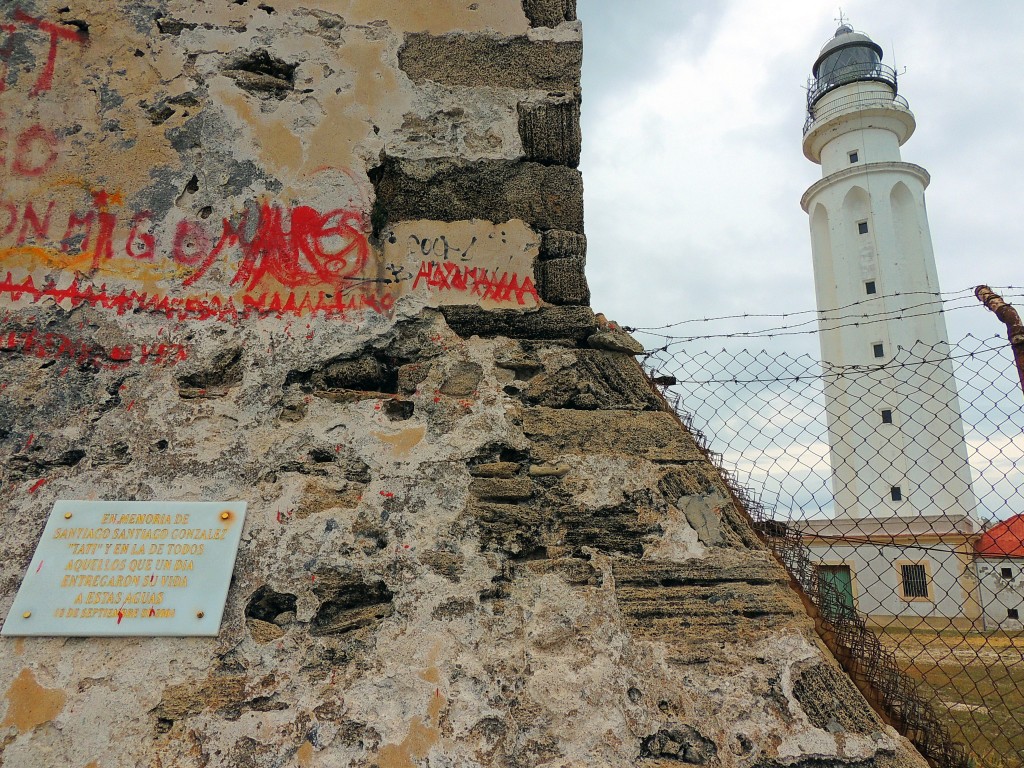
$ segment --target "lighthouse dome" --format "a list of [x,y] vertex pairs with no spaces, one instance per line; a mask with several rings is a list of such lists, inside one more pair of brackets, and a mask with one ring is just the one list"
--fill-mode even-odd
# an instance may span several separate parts
[[823,47],[812,68],[812,82],[810,90],[810,105],[830,90],[849,83],[868,80],[880,80],[895,86],[895,73],[889,73],[889,69],[881,67],[882,48],[865,34],[856,31],[847,24],[841,24],[833,36]]

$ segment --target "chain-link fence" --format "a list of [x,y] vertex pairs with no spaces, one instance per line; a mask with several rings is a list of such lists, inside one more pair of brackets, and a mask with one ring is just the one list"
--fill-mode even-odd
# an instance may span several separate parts
[[861,689],[894,726],[910,737],[935,766],[1024,767],[1024,456],[1024,396],[1005,337],[967,337],[955,343],[901,349],[878,365],[833,366],[820,363],[814,355],[761,351],[708,351],[691,337],[647,354],[647,368],[744,497],[762,535],[812,601],[823,636]]

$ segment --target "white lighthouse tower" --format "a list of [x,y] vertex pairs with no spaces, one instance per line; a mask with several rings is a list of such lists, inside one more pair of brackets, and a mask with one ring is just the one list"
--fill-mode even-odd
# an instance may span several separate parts
[[917,127],[906,100],[898,95],[896,71],[882,64],[882,47],[843,23],[815,61],[809,86],[803,144],[804,156],[822,166],[822,178],[807,190],[800,203],[810,218],[813,264],[823,365],[836,518],[974,518],[975,504],[947,338],[924,198],[930,178],[925,168],[902,161],[900,149]]

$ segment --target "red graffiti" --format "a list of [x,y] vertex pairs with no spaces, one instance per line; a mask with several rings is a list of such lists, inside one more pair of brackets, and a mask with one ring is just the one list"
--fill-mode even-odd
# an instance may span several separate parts
[[29,495],[34,493],[47,482],[47,478],[39,478],[28,490]]
[[[101,369],[118,369],[133,363],[143,365],[172,366],[187,359],[187,348],[178,344],[141,344],[137,346],[130,344],[115,346],[108,350],[86,341],[73,339],[60,333],[44,332],[33,329],[26,331],[11,331],[0,334],[0,353],[13,353],[43,359],[61,360],[66,358],[75,365],[89,365]],[[30,435],[29,446],[33,439]]]
[[[135,259],[144,260],[152,260],[155,255],[155,237],[148,229],[152,221],[152,211],[140,211],[133,217],[129,234],[125,248],[127,255]],[[137,241],[142,250],[136,250]]]
[[[338,209],[322,214],[307,205],[290,209],[264,202],[252,227],[249,212],[243,212],[236,224],[225,218],[216,244],[201,221],[183,220],[176,225],[169,257],[188,272],[182,285],[195,285],[219,259],[235,265],[230,285],[240,285],[248,292],[255,291],[268,276],[287,289],[321,286],[326,293],[296,292],[286,300],[310,304],[335,312],[351,303],[340,299],[340,295],[370,281],[359,277],[369,262],[370,246],[361,230],[362,218],[358,212]],[[122,195],[99,189],[89,191],[89,207],[58,213],[56,201],[17,203],[0,199],[0,239],[9,238],[17,248],[29,245],[53,248],[71,256],[90,255],[93,269],[99,269],[106,262],[125,255],[135,261],[155,261],[160,246],[153,231],[153,212],[146,210],[135,213],[127,224],[112,208],[123,205]],[[357,303],[377,312],[389,312],[394,298],[363,290]],[[23,172],[43,173],[52,162],[33,155],[30,166],[27,159],[19,166]],[[273,298],[266,311],[291,312],[289,306],[273,306]],[[29,138],[36,142],[41,134],[33,134]]]
[[[46,62],[30,93],[33,97],[51,89],[55,71],[55,67],[59,46],[61,40],[76,42],[83,45],[88,43],[88,37],[81,31],[59,24],[30,16],[20,9],[16,9],[13,15],[14,20],[35,28],[49,35],[50,41]],[[17,29],[5,24],[4,30],[12,35]],[[10,51],[8,50],[4,59],[5,64],[10,59]],[[6,44],[4,49],[0,49],[0,56],[7,50]]]
[[285,208],[265,201],[260,208],[251,238],[246,235],[250,225],[248,209],[243,213],[237,226],[224,218],[221,236],[215,247],[200,262],[195,253],[204,250],[201,242],[189,243],[201,237],[194,226],[179,227],[174,249],[174,259],[188,266],[200,265],[198,269],[184,281],[185,286],[195,283],[228,248],[238,247],[243,257],[231,282],[252,291],[267,275],[289,288],[318,285],[341,287],[346,282],[354,279],[367,264],[370,248],[365,236],[358,227],[362,226],[362,216],[358,212],[338,209],[323,214],[308,206]]
[[276,512],[276,521],[280,524],[285,525],[289,523],[294,514],[294,510],[290,509],[283,512],[279,509]]
[[[30,243],[41,245],[53,243],[59,232],[59,250],[65,254],[91,253],[94,268],[114,257],[114,238],[119,217],[110,211],[110,206],[121,203],[119,197],[110,195],[102,190],[90,192],[92,209],[84,211],[72,211],[55,219],[54,214],[56,203],[52,201],[45,203],[30,201],[20,204],[0,199],[0,239],[17,233],[15,244],[20,247]],[[150,258],[154,246],[151,234],[138,232],[150,214],[143,211],[132,220],[133,229],[124,252],[135,259]],[[147,250],[137,250],[141,246]]]
[[367,310],[382,314],[390,312],[395,306],[395,297],[389,294],[381,296],[359,293],[350,296],[304,293],[298,296],[292,291],[283,299],[279,294],[254,296],[246,294],[242,298],[242,307],[237,306],[232,297],[206,296],[175,297],[125,290],[115,293],[108,293],[105,284],[97,288],[76,279],[66,288],[58,288],[51,281],[38,288],[30,276],[18,283],[8,271],[6,278],[0,282],[0,296],[6,295],[17,301],[26,296],[34,302],[50,298],[56,303],[68,302],[73,307],[85,305],[112,310],[121,315],[131,312],[147,312],[163,314],[169,319],[188,320],[215,320],[234,323],[250,317],[319,314],[328,317],[344,317],[351,313]]
[[451,262],[431,262],[423,261],[413,284],[414,291],[420,284],[421,280],[429,287],[441,291],[447,290],[466,293],[500,302],[509,302],[514,297],[518,305],[525,305],[525,296],[532,296],[535,302],[539,304],[540,299],[533,282],[528,276],[523,276],[521,283],[517,274],[502,273],[500,277],[483,268],[462,266]]
[[9,139],[7,129],[0,126],[0,144],[3,148],[0,152],[0,167],[6,167],[9,163],[11,173],[15,175],[34,177],[41,175],[53,167],[58,158],[59,140],[54,132],[38,123],[15,135],[12,143]]
[[172,250],[172,256],[175,261],[187,267],[195,267],[203,264],[202,269],[196,272],[189,278],[184,281],[186,285],[192,282],[208,269],[213,260],[219,255],[217,251],[211,252],[211,245],[209,236],[203,226],[197,222],[184,220],[179,223],[176,229]]

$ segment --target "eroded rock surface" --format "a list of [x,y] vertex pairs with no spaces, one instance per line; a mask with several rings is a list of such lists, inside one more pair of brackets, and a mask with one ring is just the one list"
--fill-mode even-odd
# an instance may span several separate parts
[[0,7],[0,494],[3,512],[0,607],[7,612],[55,499],[245,500],[248,512],[220,634],[215,638],[4,638],[0,667],[0,764],[20,768],[51,766],[502,766],[834,766],[848,768],[924,766],[905,742],[878,720],[824,651],[783,571],[760,545],[715,469],[642,374],[629,335],[599,322],[588,306],[578,125],[580,32],[572,0],[338,0],[91,0],[26,0]]

